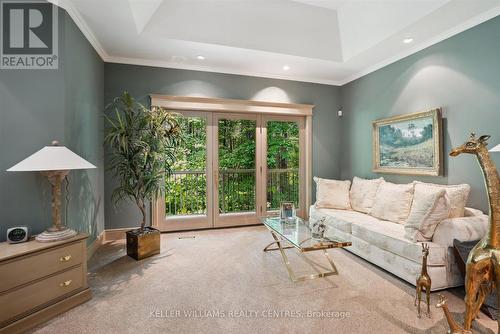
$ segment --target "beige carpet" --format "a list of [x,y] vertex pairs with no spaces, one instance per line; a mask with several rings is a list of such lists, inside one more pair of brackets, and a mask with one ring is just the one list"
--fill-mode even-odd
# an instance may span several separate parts
[[[446,324],[441,309],[431,308],[432,318],[418,319],[413,305],[414,287],[344,250],[331,250],[330,253],[341,273],[337,276],[292,284],[289,279],[278,251],[265,253],[261,250],[273,239],[264,226],[217,230],[162,234],[162,253],[156,257],[137,262],[126,256],[123,243],[107,244],[100,248],[89,263],[89,283],[93,292],[92,300],[54,319],[37,329],[36,333],[264,333],[445,333]],[[463,312],[464,306],[458,295],[461,289],[445,292],[451,312]],[[474,324],[480,333],[495,333],[488,328],[496,328],[496,323],[482,314],[481,319]],[[312,272],[312,268],[291,250],[287,250],[292,264],[302,272]],[[324,261],[320,252],[309,253],[316,262]],[[178,236],[196,236],[196,239],[179,239]],[[434,293],[431,298],[435,306],[438,296]]]

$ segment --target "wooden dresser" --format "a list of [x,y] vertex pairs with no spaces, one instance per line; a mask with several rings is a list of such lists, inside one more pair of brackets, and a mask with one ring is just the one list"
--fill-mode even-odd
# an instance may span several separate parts
[[86,234],[79,234],[73,238],[61,241],[49,243],[41,243],[33,240],[25,243],[15,244],[0,243],[0,334],[20,333],[37,325],[90,299],[91,293],[87,284],[87,268],[86,241],[88,237]]

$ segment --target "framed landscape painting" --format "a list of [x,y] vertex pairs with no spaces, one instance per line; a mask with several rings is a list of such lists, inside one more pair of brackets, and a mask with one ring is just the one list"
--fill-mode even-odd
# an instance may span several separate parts
[[388,173],[422,175],[441,175],[442,171],[442,155],[441,110],[438,108],[429,111],[393,117],[385,119],[379,120],[373,122],[373,171],[379,173]]

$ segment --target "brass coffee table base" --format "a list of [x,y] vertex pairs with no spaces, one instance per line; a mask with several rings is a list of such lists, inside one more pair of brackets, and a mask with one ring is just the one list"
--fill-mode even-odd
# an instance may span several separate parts
[[[310,249],[306,250],[299,248],[295,246],[283,246],[282,243],[287,242],[286,240],[281,238],[276,234],[270,230],[270,232],[275,240],[268,245],[262,250],[265,252],[279,250],[283,259],[285,265],[289,276],[292,282],[296,282],[309,280],[324,277],[335,275],[338,275],[338,271],[334,263],[330,257],[326,249]],[[294,272],[286,255],[284,249],[296,248],[305,261],[309,263],[317,272],[317,274],[313,274],[301,276],[297,277]],[[303,253],[308,251],[312,251],[314,250],[322,250],[331,268],[327,268],[315,263],[306,257],[305,257]],[[322,272],[318,270],[315,266],[318,266],[326,270]],[[269,247],[275,244],[278,246],[274,248]]]

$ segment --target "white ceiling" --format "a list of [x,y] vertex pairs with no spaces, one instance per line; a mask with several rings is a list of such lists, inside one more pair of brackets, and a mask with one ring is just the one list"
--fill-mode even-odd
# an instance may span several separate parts
[[[500,14],[500,0],[135,0],[49,0],[66,9],[102,57],[104,61],[239,74],[339,85],[344,84]],[[413,42],[408,44],[401,42],[408,37],[413,38]],[[288,70],[282,69],[285,65],[289,66]],[[197,59],[201,54],[205,59]]]

